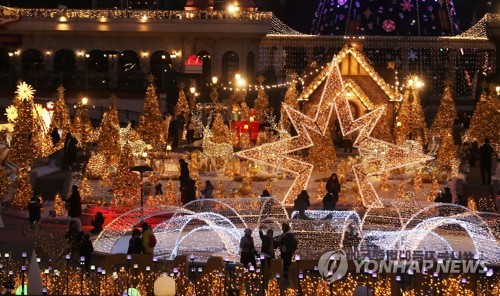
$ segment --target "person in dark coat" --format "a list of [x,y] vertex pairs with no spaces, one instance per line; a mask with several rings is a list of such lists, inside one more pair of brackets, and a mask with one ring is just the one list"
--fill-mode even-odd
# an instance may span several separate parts
[[264,235],[263,231],[263,227],[262,225],[259,229],[259,235],[262,243],[261,246],[261,255],[263,255],[265,259],[264,260],[264,264],[263,268],[268,268],[270,267],[271,259],[275,258],[275,253],[274,248],[275,250],[274,241],[274,233],[272,228],[268,229]]
[[163,196],[162,184],[160,183],[158,183],[155,187],[155,196],[159,195]]
[[200,192],[203,194],[203,198],[206,199],[212,199],[213,197],[213,193],[215,188],[214,187],[211,183],[210,180],[206,180],[205,183],[206,183],[205,188]]
[[54,127],[54,128],[51,133],[50,135],[51,135],[52,142],[55,147],[59,142],[61,138],[59,134],[59,130],[58,127]]
[[69,224],[68,223],[68,228],[65,234],[68,243],[70,244],[71,248],[71,253],[74,254],[80,250],[83,238],[84,232],[83,234],[81,223],[79,219],[77,218],[71,218]]
[[141,236],[141,230],[134,228],[132,232],[132,236],[129,241],[129,245],[128,247],[127,254],[142,254],[143,252],[143,244]]
[[283,261],[284,274],[287,279],[288,277],[288,271],[291,264],[293,255],[297,249],[298,244],[296,239],[295,239],[294,235],[291,231],[290,226],[286,223],[282,223],[282,234],[279,241],[279,246],[281,254],[281,258]]
[[244,236],[241,238],[239,248],[240,246],[240,261],[246,269],[247,267],[248,269],[248,263],[252,264],[252,266],[256,267],[256,261],[255,259],[256,251],[252,235],[252,230],[248,228],[244,230]]
[[82,213],[81,197],[77,185],[73,185],[72,189],[72,193],[69,199],[69,209],[68,214],[71,218],[80,217]]
[[298,219],[303,219],[307,220],[311,219],[305,214],[305,212],[310,205],[309,196],[306,190],[302,190],[301,192],[294,201],[294,205],[293,208],[294,210],[299,212]]
[[189,181],[188,185],[185,186],[181,194],[181,200],[183,204],[186,204],[192,201],[196,200],[196,183],[193,179],[189,179]]
[[339,181],[337,177],[337,174],[333,173],[326,183],[326,187],[327,193],[324,197],[322,203],[323,201],[323,209],[326,210],[331,211],[335,210],[336,204],[337,203],[339,199],[340,185]]
[[444,193],[441,196],[441,202],[444,203],[452,203],[452,199],[453,199],[452,195],[451,190],[449,187],[445,187],[444,189]]
[[180,169],[180,178],[179,176],[180,184],[180,191],[182,192],[185,186],[188,185],[190,179],[190,175],[188,163],[183,159],[179,159]]
[[69,132],[66,135],[64,146],[64,153],[62,167],[65,170],[69,169],[70,166],[74,166],[76,161],[77,151],[77,146],[78,142],[76,138]]
[[490,144],[490,142],[489,138],[485,138],[484,143],[479,150],[480,160],[480,166],[482,181],[482,185],[487,185],[491,184],[492,166],[492,158],[495,154],[495,152]]
[[178,131],[178,122],[175,116],[172,116],[172,118],[169,125],[169,136],[172,147],[176,148],[179,144]]
[[264,189],[261,195],[259,196],[262,197],[271,197],[271,195],[268,190]]
[[103,230],[103,226],[105,219],[102,213],[103,212],[97,212],[93,220],[91,220],[91,224],[93,227],[92,231],[91,229],[90,232],[92,234],[98,234]]
[[92,243],[88,234],[84,234],[80,249],[80,256],[85,258],[85,268],[88,274],[89,271],[90,273],[90,265],[94,249]]
[[478,143],[479,142],[476,141],[472,142],[469,155],[469,165],[471,168],[475,166],[476,159],[479,152]]
[[41,219],[41,211],[42,205],[40,200],[35,193],[28,203],[29,219],[30,223],[32,227],[37,223],[39,223]]

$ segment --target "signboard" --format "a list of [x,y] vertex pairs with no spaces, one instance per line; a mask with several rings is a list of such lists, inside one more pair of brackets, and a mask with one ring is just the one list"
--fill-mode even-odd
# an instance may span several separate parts
[[191,55],[193,56],[189,56],[187,60],[185,60],[184,65],[185,73],[194,74],[202,74],[203,60],[201,59],[196,55]]
[[0,26],[2,26],[12,22],[15,22],[20,20],[20,15],[18,11],[14,9],[2,6],[0,6]]

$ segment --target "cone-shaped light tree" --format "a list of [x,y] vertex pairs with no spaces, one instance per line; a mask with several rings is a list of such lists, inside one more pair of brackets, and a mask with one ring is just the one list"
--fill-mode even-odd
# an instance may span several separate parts
[[87,98],[82,98],[82,100],[77,103],[76,112],[75,116],[73,120],[73,136],[77,139],[79,147],[85,147],[84,144],[92,141],[94,136],[94,129],[91,123],[88,113],[88,109],[87,105],[88,101]]
[[152,145],[154,150],[164,150],[166,143],[163,135],[160,131],[162,124],[163,119],[159,109],[158,98],[155,85],[154,84],[154,77],[151,75],[148,77],[149,85],[146,92],[145,102],[143,110],[141,115],[139,119],[139,123],[137,129],[138,132],[141,136],[142,140],[148,144]]
[[217,113],[214,120],[211,130],[213,136],[212,141],[216,143],[230,143],[230,134],[229,127],[225,124],[221,114]]
[[489,94],[485,93],[482,94],[474,112],[470,125],[463,138],[464,141],[477,141],[482,144],[484,138],[488,137],[492,146],[497,154],[498,156],[500,153],[500,134],[499,130],[500,124],[500,101],[496,98],[496,94],[492,90]]
[[444,90],[443,97],[434,120],[431,128],[430,135],[442,138],[444,135],[453,124],[455,119],[457,116],[457,112],[455,104],[452,95],[452,90],[450,84],[447,84]]
[[114,102],[115,99],[114,94],[111,99],[112,103],[108,109],[103,116],[102,122],[100,127],[100,131],[97,143],[97,151],[104,156],[108,165],[116,165],[119,159],[120,151],[120,131],[118,115]]
[[256,110],[256,121],[262,123],[265,121],[266,117],[266,109],[268,108],[269,104],[269,100],[267,95],[263,86],[264,79],[263,75],[258,77],[259,86],[257,94],[257,97],[254,103],[254,107]]
[[126,143],[122,148],[118,165],[112,188],[115,199],[118,203],[122,202],[126,199],[135,199],[139,198],[139,185],[140,181],[137,175],[133,172],[130,169],[135,165],[134,160],[130,146]]
[[459,168],[460,162],[458,156],[456,147],[453,139],[451,126],[445,129],[446,130],[441,132],[441,140],[440,145],[438,149],[437,160],[438,165],[442,170],[446,170],[451,172],[452,176],[457,176],[459,172]]
[[14,106],[16,106],[17,112],[17,117],[14,123],[14,128],[9,155],[9,161],[16,163],[20,167],[30,166],[33,162],[34,158],[33,149],[33,138],[34,112],[33,95],[35,91],[29,85],[22,81],[17,87],[16,96],[14,99]]
[[176,110],[175,111],[176,115],[180,115],[182,112],[186,117],[190,112],[190,108],[187,100],[186,95],[183,89],[183,88],[182,84],[180,87],[178,99],[176,106]]
[[[64,93],[64,89],[61,85],[58,88],[58,99],[54,105],[54,109],[51,121],[50,132],[57,126],[62,131],[62,139],[64,139],[66,134],[67,132],[71,131],[71,121],[67,105],[65,101]],[[58,142],[58,148],[62,148],[64,144],[64,140]]]
[[415,76],[409,79],[407,88],[403,96],[403,101],[398,114],[398,122],[395,135],[397,145],[403,145],[408,140],[413,140],[418,142],[423,146],[425,146],[427,139],[427,128],[420,100],[419,89],[422,84]]

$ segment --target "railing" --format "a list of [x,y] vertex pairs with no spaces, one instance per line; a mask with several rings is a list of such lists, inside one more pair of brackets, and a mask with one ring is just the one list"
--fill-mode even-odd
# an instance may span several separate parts
[[129,10],[107,9],[20,9],[16,9],[21,17],[42,19],[43,18],[48,18],[52,19],[62,17],[73,19],[94,19],[98,20],[103,18],[112,19],[127,19],[142,20],[146,19],[157,20],[163,20],[167,19],[178,20],[185,19],[189,20],[200,19],[227,20],[258,21],[270,21],[272,18],[272,12],[249,12],[245,11],[233,13],[233,12],[214,10],[215,11],[202,10],[186,11],[164,10]]

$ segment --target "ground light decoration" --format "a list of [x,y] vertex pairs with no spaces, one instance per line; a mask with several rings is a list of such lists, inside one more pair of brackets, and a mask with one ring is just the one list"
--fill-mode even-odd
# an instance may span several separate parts
[[287,105],[283,107],[297,133],[297,136],[266,144],[238,152],[237,156],[283,170],[296,176],[295,180],[283,198],[283,202],[287,204],[306,187],[310,178],[314,165],[294,158],[286,154],[306,148],[312,147],[314,143],[309,135],[310,131],[322,135],[328,132],[328,124],[333,111],[335,109],[343,136],[350,135],[357,131],[359,135],[354,142],[353,146],[358,148],[360,152],[364,157],[362,162],[352,167],[362,200],[365,207],[382,207],[383,205],[377,193],[369,179],[370,176],[387,171],[426,161],[432,158],[424,154],[371,137],[371,133],[386,108],[381,107],[359,118],[354,119],[348,100],[338,66],[336,56],[330,65],[322,95],[314,118],[309,117]]

